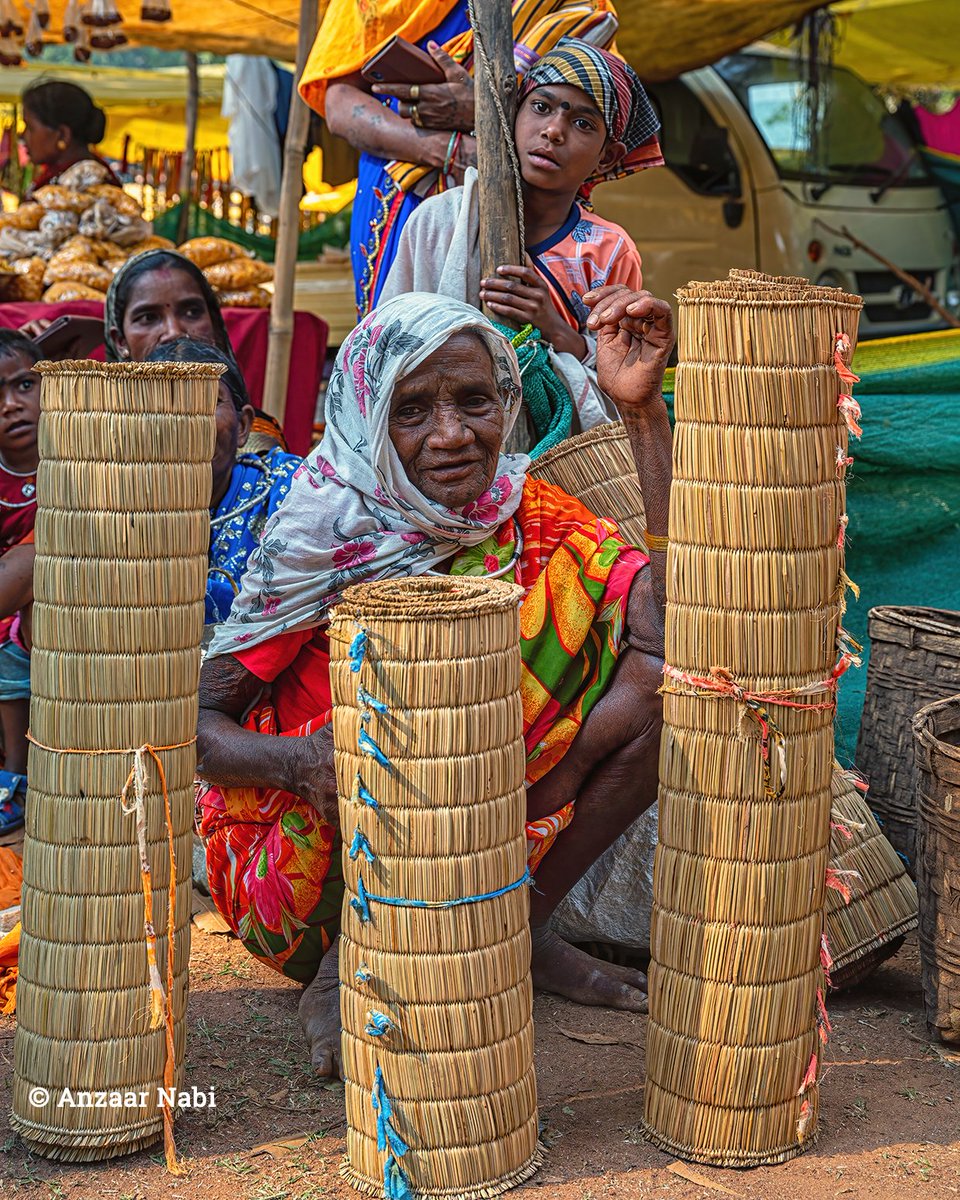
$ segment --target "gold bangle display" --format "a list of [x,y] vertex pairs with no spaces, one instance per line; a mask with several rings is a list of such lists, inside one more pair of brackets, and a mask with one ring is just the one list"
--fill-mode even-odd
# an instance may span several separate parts
[[644,541],[648,550],[659,552],[666,552],[669,545],[669,538],[666,536],[651,535],[646,529],[644,532]]

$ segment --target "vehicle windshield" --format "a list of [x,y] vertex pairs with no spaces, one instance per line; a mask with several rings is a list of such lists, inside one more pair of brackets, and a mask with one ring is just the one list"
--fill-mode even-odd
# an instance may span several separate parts
[[818,137],[811,137],[805,83],[796,62],[789,58],[746,53],[728,56],[714,66],[739,99],[767,145],[782,178],[868,186],[929,184],[929,177],[906,126],[898,116],[889,112],[868,85],[854,74],[841,68],[823,67]]

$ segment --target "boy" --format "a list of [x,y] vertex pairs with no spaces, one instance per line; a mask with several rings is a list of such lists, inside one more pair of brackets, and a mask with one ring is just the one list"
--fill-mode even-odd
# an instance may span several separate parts
[[659,120],[634,71],[617,56],[577,39],[564,39],[528,71],[521,82],[514,136],[522,177],[527,265],[504,265],[491,277],[480,280],[476,172],[469,172],[464,185],[426,200],[409,219],[380,299],[411,291],[431,291],[487,306],[499,318],[521,325],[532,323],[560,356],[569,354],[587,369],[593,365],[593,340],[585,327],[589,311],[581,300],[584,293],[606,284],[621,283],[634,290],[642,287],[641,257],[624,229],[583,209],[595,184],[663,163],[658,140]]
[[18,331],[0,329],[0,619],[0,724],[3,736],[4,767],[0,772],[0,834],[22,825],[26,788],[27,740],[30,690],[29,641],[18,614],[32,600],[33,530],[36,514],[37,428],[40,411],[40,379],[33,367],[41,355],[34,343]]

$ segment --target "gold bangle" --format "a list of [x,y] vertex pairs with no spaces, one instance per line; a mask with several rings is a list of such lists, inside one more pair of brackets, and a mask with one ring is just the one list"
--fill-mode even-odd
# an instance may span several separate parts
[[644,532],[644,541],[648,550],[652,552],[666,552],[669,545],[669,538],[666,536],[651,535],[646,529]]

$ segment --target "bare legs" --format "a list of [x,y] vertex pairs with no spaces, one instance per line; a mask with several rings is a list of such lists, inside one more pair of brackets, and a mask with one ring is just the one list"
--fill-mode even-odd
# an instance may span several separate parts
[[311,1063],[317,1075],[323,1077],[337,1076],[341,1073],[340,1052],[341,1024],[340,1020],[338,954],[339,937],[337,938],[322,959],[316,977],[305,989],[299,1002],[298,1013],[311,1056]]

